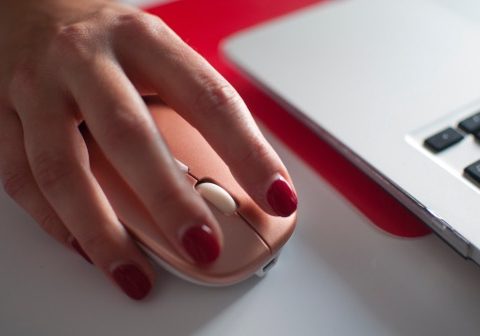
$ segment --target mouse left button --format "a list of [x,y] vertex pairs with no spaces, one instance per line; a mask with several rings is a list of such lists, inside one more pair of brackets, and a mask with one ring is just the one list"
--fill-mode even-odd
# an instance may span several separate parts
[[184,164],[184,163],[179,160],[175,158],[175,160],[179,168],[183,173],[187,174],[189,171],[189,170],[188,166]]

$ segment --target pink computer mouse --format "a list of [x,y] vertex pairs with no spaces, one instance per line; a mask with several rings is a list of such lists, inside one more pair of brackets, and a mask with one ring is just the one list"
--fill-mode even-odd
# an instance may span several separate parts
[[198,192],[206,201],[219,223],[224,236],[223,249],[219,258],[209,266],[194,264],[181,256],[171,245],[164,236],[160,228],[153,221],[139,200],[107,160],[91,137],[87,133],[85,137],[89,150],[92,169],[122,223],[150,257],[162,266],[176,275],[193,282],[206,285],[230,285],[241,281],[255,274],[262,276],[275,264],[280,250],[293,233],[296,221],[296,213],[286,218],[271,216],[263,211],[247,194],[236,181],[223,161],[203,138],[199,132],[174,111],[159,103],[150,104],[150,109],[159,130],[162,134],[185,175],[192,187],[191,192]]

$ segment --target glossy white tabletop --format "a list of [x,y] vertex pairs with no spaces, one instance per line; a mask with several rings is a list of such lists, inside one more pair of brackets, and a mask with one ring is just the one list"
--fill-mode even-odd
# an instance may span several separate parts
[[[159,269],[157,283],[153,294],[144,302],[133,302],[125,297],[105,279],[103,275],[76,255],[67,251],[44,234],[26,214],[0,191],[0,335],[39,336],[76,335],[351,335],[477,335],[480,328],[480,267],[465,261],[435,236],[412,239],[402,239],[390,236],[380,231],[346,202],[341,196],[297,157],[267,132],[269,138],[289,168],[299,193],[300,202],[298,228],[294,236],[285,248],[277,266],[262,280],[254,279],[232,287],[215,289],[199,287],[180,280]],[[438,0],[480,22],[480,4],[473,0]]]

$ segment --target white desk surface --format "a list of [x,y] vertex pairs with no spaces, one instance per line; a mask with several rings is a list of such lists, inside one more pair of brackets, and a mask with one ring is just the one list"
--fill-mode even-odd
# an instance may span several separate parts
[[[296,184],[300,200],[298,230],[284,251],[277,266],[262,280],[253,279],[230,288],[210,289],[196,286],[177,279],[160,269],[154,293],[144,302],[133,302],[125,297],[104,278],[102,274],[46,236],[4,193],[0,191],[0,336],[104,335],[386,335],[477,335],[480,330],[480,267],[464,260],[434,236],[415,239],[398,239],[379,231],[301,161],[271,135],[266,133],[288,166]],[[475,0],[438,0],[466,14],[480,22],[480,4]]]

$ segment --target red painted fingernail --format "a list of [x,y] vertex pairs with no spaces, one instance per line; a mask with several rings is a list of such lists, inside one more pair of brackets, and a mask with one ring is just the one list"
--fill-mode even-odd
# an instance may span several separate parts
[[114,280],[129,297],[135,300],[140,300],[146,297],[150,291],[152,286],[148,277],[136,266],[132,264],[124,264],[117,266],[113,269],[112,274]]
[[297,197],[295,193],[288,183],[282,178],[277,178],[272,184],[269,189],[267,193],[267,199],[270,205],[275,212],[279,215],[283,217],[287,217],[296,211],[297,207],[298,201]]
[[71,241],[71,246],[75,249],[77,253],[85,259],[88,263],[93,264],[92,260],[90,258],[82,248],[79,243],[74,237]]
[[194,261],[200,264],[208,264],[216,260],[220,254],[220,244],[210,228],[206,225],[198,225],[189,228],[184,232],[181,241],[184,248]]

